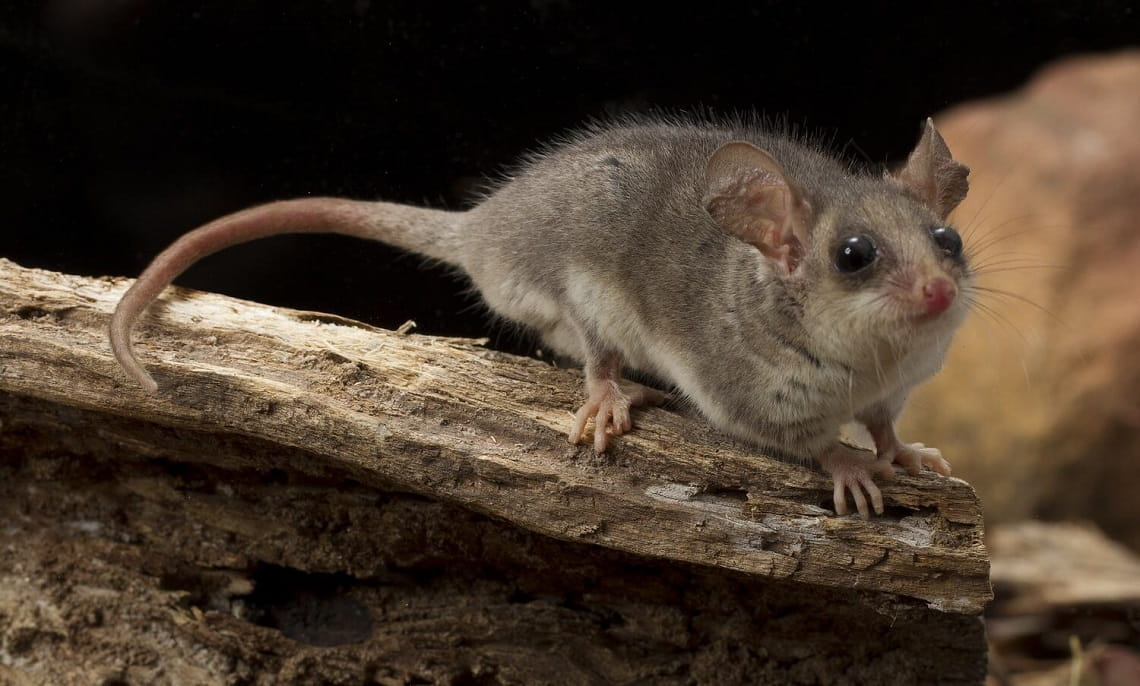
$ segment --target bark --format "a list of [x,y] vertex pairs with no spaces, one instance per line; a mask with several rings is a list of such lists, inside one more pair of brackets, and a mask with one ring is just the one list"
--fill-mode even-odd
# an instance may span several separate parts
[[818,471],[765,458],[673,409],[638,412],[634,433],[615,439],[607,456],[565,443],[565,433],[580,396],[580,373],[483,349],[475,341],[395,334],[329,315],[283,309],[172,288],[136,328],[137,350],[161,387],[151,396],[125,377],[110,354],[104,333],[110,311],[129,282],[29,270],[0,259],[0,492],[5,552],[0,553],[0,679],[84,683],[96,678],[131,682],[599,683],[644,680],[667,683],[977,682],[984,674],[985,648],[979,613],[991,596],[979,503],[969,485],[957,479],[901,476],[883,488],[889,512],[869,522],[831,513],[829,481]]

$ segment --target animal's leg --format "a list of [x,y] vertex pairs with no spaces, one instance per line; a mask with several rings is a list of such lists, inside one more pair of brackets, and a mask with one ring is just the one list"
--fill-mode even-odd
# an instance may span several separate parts
[[585,372],[587,399],[577,412],[568,438],[571,443],[577,444],[585,432],[588,421],[594,418],[594,448],[601,454],[608,446],[610,435],[620,435],[632,429],[631,407],[650,404],[657,405],[666,399],[665,393],[621,378],[621,356],[616,353],[611,352],[598,355],[588,355]]
[[911,475],[918,475],[924,466],[943,476],[950,476],[951,468],[938,449],[927,447],[922,443],[905,444],[901,442],[894,430],[893,420],[869,421],[867,428],[875,443],[879,460],[889,464],[895,463],[900,465]]

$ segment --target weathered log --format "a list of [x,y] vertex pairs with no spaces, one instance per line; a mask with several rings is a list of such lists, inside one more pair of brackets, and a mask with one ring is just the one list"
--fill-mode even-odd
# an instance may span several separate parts
[[[978,501],[965,481],[901,476],[883,488],[889,511],[871,521],[833,515],[827,478],[808,468],[771,460],[718,435],[699,420],[660,408],[639,413],[635,432],[617,439],[605,457],[566,443],[564,435],[580,393],[579,373],[484,349],[471,341],[391,333],[329,315],[293,311],[173,288],[143,319],[136,334],[139,355],[161,386],[149,396],[118,369],[105,340],[106,319],[128,282],[32,271],[0,259],[0,405],[5,537],[30,551],[22,558],[0,557],[0,574],[27,579],[28,569],[64,575],[72,585],[117,595],[100,618],[75,620],[76,594],[50,599],[74,611],[35,630],[0,610],[0,631],[26,655],[66,660],[68,640],[119,617],[127,637],[143,615],[179,646],[225,661],[199,668],[235,679],[244,668],[264,678],[352,679],[542,681],[562,675],[567,683],[638,679],[801,682],[858,668],[867,679],[972,682],[984,671],[984,642],[978,613],[991,596]],[[272,620],[276,586],[299,612],[334,613],[316,638],[290,618]],[[53,553],[92,561],[115,586],[96,583],[93,569],[59,568]],[[46,586],[0,581],[0,597],[37,598]],[[322,584],[347,589],[338,594],[296,590]]]

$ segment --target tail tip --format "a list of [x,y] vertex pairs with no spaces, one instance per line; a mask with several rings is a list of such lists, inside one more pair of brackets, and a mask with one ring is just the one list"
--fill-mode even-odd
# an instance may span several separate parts
[[157,382],[150,375],[143,371],[142,377],[137,378],[138,383],[142,386],[145,391],[150,394],[156,394],[159,388]]

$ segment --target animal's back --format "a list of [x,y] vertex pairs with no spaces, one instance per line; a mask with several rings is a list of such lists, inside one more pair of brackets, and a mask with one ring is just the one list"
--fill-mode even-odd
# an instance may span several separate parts
[[[608,128],[580,135],[533,156],[514,176],[467,214],[464,227],[466,247],[463,265],[493,311],[538,330],[551,347],[578,357],[581,336],[623,337],[623,330],[633,325],[637,285],[647,278],[642,272],[676,262],[662,254],[685,255],[692,247],[683,244],[705,234],[705,239],[721,240],[724,236],[699,215],[703,163],[717,142],[708,130],[661,125]],[[617,322],[607,312],[621,313]],[[672,275],[659,273],[655,276],[665,280]]]
[[624,354],[629,365],[659,374],[662,366],[645,353],[647,331],[652,328],[655,349],[675,343],[678,349],[691,348],[706,332],[693,330],[694,318],[685,314],[711,298],[722,299],[717,287],[727,287],[726,273],[743,244],[730,238],[704,211],[705,168],[712,153],[723,143],[745,139],[776,154],[792,174],[825,185],[844,168],[789,136],[773,134],[747,122],[718,124],[698,121],[632,122],[599,125],[535,155],[467,215],[463,229],[466,246],[463,265],[492,309],[501,315],[538,330],[550,346],[578,358],[581,336],[607,339]]

